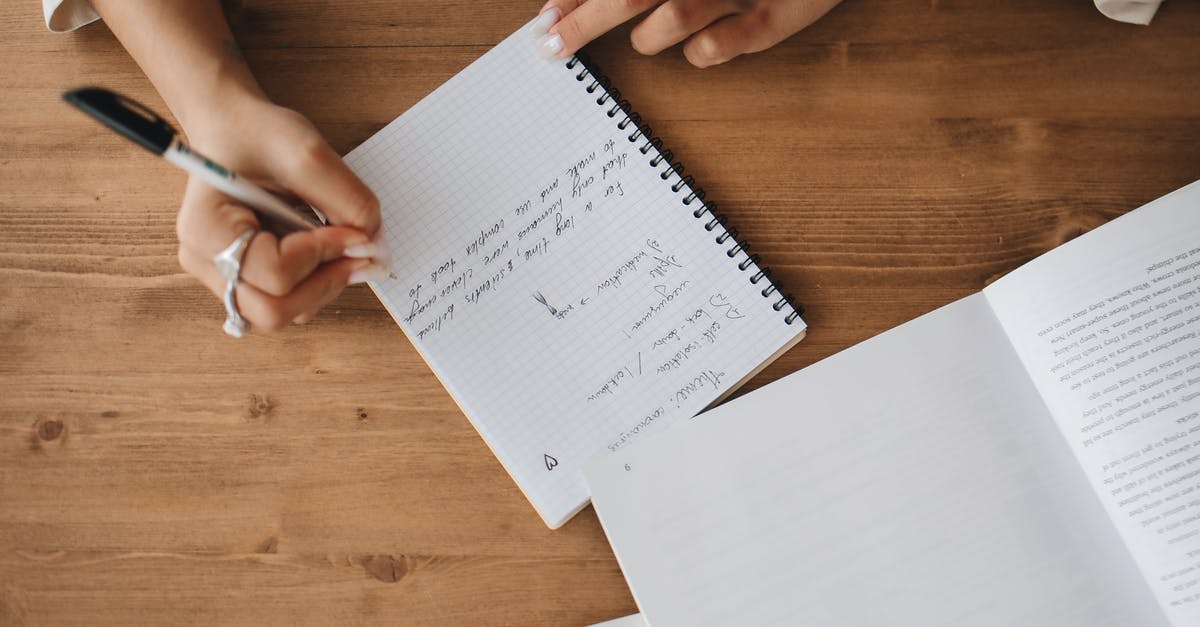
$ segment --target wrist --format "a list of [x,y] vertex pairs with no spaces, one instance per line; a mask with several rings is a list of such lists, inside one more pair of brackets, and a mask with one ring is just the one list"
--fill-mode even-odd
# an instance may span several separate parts
[[189,89],[186,97],[172,107],[182,128],[192,143],[200,142],[212,136],[228,133],[231,121],[239,120],[248,113],[272,104],[248,71],[230,73],[219,69],[206,81],[200,81]]
[[241,108],[250,101],[267,101],[238,47],[217,0],[91,0],[92,5],[145,72],[189,137],[209,134],[219,121],[228,117],[223,111]]

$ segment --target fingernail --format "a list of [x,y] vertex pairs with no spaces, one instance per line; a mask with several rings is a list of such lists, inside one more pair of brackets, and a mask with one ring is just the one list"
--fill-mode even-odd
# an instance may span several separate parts
[[348,279],[348,284],[351,285],[362,283],[369,281],[376,281],[389,277],[390,271],[384,267],[373,263],[363,268],[355,270],[351,273]]
[[563,40],[560,35],[556,34],[548,36],[543,36],[538,47],[539,55],[547,59],[554,58],[563,48]]
[[373,258],[385,267],[390,267],[393,259],[392,251],[386,240],[385,241],[382,231],[371,241],[371,245],[374,246],[375,252]]
[[372,241],[367,243],[346,246],[343,252],[343,256],[351,258],[364,259],[368,259],[377,257],[379,253],[379,246]]
[[543,37],[553,25],[558,22],[561,17],[561,11],[556,7],[545,11],[538,15],[531,25],[531,32],[534,37]]
[[377,253],[374,259],[376,263],[388,271],[388,278],[395,280],[397,277],[393,270],[393,257],[391,249],[384,237],[381,231],[372,242],[375,245]]

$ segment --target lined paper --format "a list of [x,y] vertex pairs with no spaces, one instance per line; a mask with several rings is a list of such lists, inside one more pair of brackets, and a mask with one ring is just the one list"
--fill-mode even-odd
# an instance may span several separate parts
[[776,294],[762,295],[766,282],[750,283],[758,268],[739,269],[746,253],[727,254],[735,242],[716,243],[724,229],[705,230],[711,216],[697,219],[683,201],[693,193],[665,164],[650,165],[658,151],[640,152],[646,138],[629,139],[635,127],[617,128],[626,115],[613,109],[602,87],[589,94],[593,79],[581,66],[537,58],[534,39],[525,26],[347,155],[346,161],[381,198],[384,236],[394,251],[396,279],[372,283],[374,290],[549,526],[560,526],[589,501],[580,469],[588,460],[697,413],[802,337],[804,321],[784,322],[793,309]]

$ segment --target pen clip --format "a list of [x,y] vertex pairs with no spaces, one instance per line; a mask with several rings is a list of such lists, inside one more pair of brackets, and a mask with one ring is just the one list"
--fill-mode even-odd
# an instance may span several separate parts
[[117,93],[99,87],[87,87],[70,90],[63,93],[64,100],[98,120],[118,133],[160,156],[167,150],[176,134],[174,128],[164,119],[143,104]]

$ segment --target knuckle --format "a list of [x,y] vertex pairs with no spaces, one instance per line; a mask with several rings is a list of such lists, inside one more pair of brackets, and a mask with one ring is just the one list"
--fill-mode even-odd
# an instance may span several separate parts
[[189,204],[185,203],[180,207],[175,224],[175,232],[177,240],[181,243],[187,241],[189,233],[195,232],[195,230],[193,212],[189,210]]
[[322,279],[323,283],[320,287],[319,294],[312,303],[311,308],[315,311],[336,300],[346,287],[350,272],[349,266],[344,266],[339,272],[329,272],[325,273]]
[[274,105],[276,111],[280,116],[280,120],[287,124],[293,125],[299,128],[307,130],[313,127],[307,117],[294,109],[284,106],[278,105]]
[[776,29],[774,15],[772,11],[769,7],[760,5],[748,13],[747,16],[752,31],[760,35],[772,35]]
[[285,328],[290,320],[287,314],[283,309],[282,305],[276,302],[266,302],[256,309],[249,319],[256,330],[267,332],[277,332]]
[[299,160],[298,164],[301,169],[320,168],[327,160],[327,155],[329,148],[323,139],[319,137],[309,137],[301,141],[299,148]]
[[312,302],[308,304],[310,309],[317,310],[336,299],[341,292],[345,283],[344,279],[340,282],[333,277],[331,273],[326,273],[320,280],[319,289],[315,290],[316,295]]
[[694,39],[685,51],[685,55],[690,63],[695,66],[703,68],[716,63],[720,56],[721,50],[718,42],[712,37],[702,33]]
[[349,204],[353,224],[365,227],[377,225],[380,217],[380,203],[378,197],[363,185],[354,195]]
[[274,296],[283,296],[289,293],[293,289],[295,282],[292,274],[286,269],[280,266],[275,266],[263,271],[262,278],[263,285],[259,286],[263,291]]
[[301,113],[290,108],[278,105],[270,105],[271,114],[268,118],[272,133],[268,136],[273,137],[276,146],[290,152],[300,142],[315,135],[319,135],[312,123]]
[[584,30],[579,18],[576,14],[572,14],[560,21],[558,28],[558,33],[563,39],[567,46],[573,46],[580,45],[585,42]]
[[668,26],[672,28],[680,28],[684,27],[688,20],[688,10],[679,3],[669,2],[660,6],[657,11],[661,12],[661,16]]
[[186,254],[184,248],[180,247],[176,254],[177,261],[180,267],[187,273],[195,275],[196,273],[193,268],[190,255]]
[[330,278],[327,281],[324,291],[324,297],[322,300],[322,306],[326,303],[331,302],[339,296],[345,287],[345,277],[341,281]]

